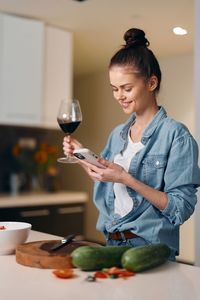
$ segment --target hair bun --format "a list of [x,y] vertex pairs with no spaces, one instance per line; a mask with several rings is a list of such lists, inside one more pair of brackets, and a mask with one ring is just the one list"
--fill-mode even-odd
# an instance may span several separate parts
[[130,28],[124,35],[124,39],[126,43],[125,48],[132,47],[136,47],[140,46],[147,47],[151,44],[149,42],[145,37],[145,32],[143,30],[135,28]]

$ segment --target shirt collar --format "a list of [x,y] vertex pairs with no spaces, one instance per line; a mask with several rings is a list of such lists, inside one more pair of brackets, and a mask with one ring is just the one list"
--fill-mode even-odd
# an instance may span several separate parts
[[[150,137],[156,129],[158,125],[162,119],[167,117],[167,114],[165,109],[161,106],[160,106],[158,111],[155,115],[153,119],[150,123],[145,130],[143,134],[143,138],[146,139],[150,138]],[[124,140],[126,139],[128,132],[128,131],[130,127],[135,121],[136,117],[135,113],[133,114],[132,114],[124,125],[124,126],[121,132],[121,135]]]

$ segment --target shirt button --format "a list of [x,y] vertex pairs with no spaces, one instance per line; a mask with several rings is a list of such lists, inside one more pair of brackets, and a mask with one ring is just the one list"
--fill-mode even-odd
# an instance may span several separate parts
[[105,225],[106,229],[109,230],[112,226],[111,227],[110,223],[107,222]]
[[156,162],[157,167],[160,163],[159,161],[156,161]]
[[142,138],[141,142],[142,141],[144,143],[146,143],[147,139],[148,138]]

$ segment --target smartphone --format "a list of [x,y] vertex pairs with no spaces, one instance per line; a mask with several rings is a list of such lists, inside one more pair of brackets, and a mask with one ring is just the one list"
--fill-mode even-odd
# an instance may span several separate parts
[[74,150],[73,155],[79,159],[82,160],[84,160],[100,168],[106,168],[106,167],[99,163],[98,160],[98,155],[97,155],[93,152],[90,150],[86,148],[82,148]]

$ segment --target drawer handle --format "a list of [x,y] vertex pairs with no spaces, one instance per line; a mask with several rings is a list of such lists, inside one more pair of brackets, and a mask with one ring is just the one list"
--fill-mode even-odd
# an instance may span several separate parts
[[47,209],[42,209],[38,210],[34,210],[26,211],[21,211],[20,214],[21,217],[33,217],[42,216],[46,216],[50,214],[50,211]]
[[84,210],[82,206],[79,206],[75,207],[68,207],[58,208],[57,210],[58,214],[69,214],[78,213],[82,213]]

